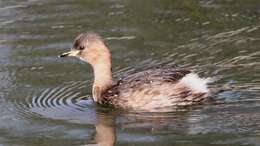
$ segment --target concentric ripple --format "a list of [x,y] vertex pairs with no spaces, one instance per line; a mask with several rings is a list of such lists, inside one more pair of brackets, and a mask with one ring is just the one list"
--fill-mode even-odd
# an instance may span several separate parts
[[[38,95],[28,96],[25,100],[21,101],[17,100],[15,101],[16,107],[19,112],[20,117],[29,118],[48,118],[56,120],[62,120],[79,123],[84,122],[90,122],[85,120],[86,115],[90,116],[94,116],[93,107],[93,103],[90,98],[92,97],[83,91],[88,89],[88,81],[78,81],[76,82],[69,82],[57,87],[53,88],[49,88],[44,90]],[[89,118],[92,119],[94,118]]]

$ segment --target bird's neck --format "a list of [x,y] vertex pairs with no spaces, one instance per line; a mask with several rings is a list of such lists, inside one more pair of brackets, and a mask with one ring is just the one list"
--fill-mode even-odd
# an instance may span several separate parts
[[97,86],[101,87],[103,91],[110,87],[113,83],[111,67],[111,63],[109,60],[108,62],[104,62],[97,64],[93,67],[94,71],[94,82],[93,86]]
[[109,62],[103,63],[105,62],[98,64],[97,63],[94,67],[93,65],[94,73],[94,83],[92,89],[92,95],[95,102],[101,103],[102,101],[102,95],[106,90],[112,86],[113,82],[111,68],[111,62]]

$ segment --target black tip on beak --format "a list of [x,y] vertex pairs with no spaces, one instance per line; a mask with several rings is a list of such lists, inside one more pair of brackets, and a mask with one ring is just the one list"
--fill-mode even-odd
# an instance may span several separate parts
[[58,56],[59,58],[66,57],[71,53],[66,52],[68,53],[64,53]]

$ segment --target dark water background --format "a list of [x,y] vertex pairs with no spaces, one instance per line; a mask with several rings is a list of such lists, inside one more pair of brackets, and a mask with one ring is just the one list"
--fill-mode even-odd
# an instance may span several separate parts
[[[260,0],[141,0],[61,0],[57,1],[47,0],[2,0],[0,4],[0,140],[0,146],[90,146],[98,143],[110,145],[114,143],[124,146],[131,145],[170,146],[174,145],[183,146],[199,146],[222,145],[229,146],[260,145],[260,22]],[[213,95],[214,102],[166,113],[125,113],[119,114],[113,110],[96,107],[88,98],[91,94],[92,72],[90,67],[76,59],[58,59],[57,55],[69,49],[75,36],[85,31],[94,31],[99,33],[104,37],[110,48],[113,55],[113,64],[114,76],[118,78],[137,71],[160,66],[181,67],[190,68],[202,76],[215,78],[215,82],[211,84],[211,89],[223,91]]]

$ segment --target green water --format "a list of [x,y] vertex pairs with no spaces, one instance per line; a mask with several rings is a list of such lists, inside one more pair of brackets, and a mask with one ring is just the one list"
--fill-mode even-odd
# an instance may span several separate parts
[[[89,146],[97,144],[103,145],[142,146],[146,145],[155,146],[206,146],[215,145],[229,146],[260,145],[260,42],[260,0],[254,0],[147,0],[74,0],[61,0],[57,1],[47,0],[8,0],[0,2],[0,142],[0,146]],[[114,77],[119,78],[134,72],[156,67],[182,67],[189,68],[203,76],[215,78],[210,87],[213,91],[222,91],[212,95],[214,101],[166,113],[120,113],[114,109],[109,109],[98,107],[87,97],[91,97],[92,71],[90,66],[76,59],[60,59],[56,57],[71,47],[74,37],[86,31],[94,31],[100,34],[106,41],[112,53]]]

